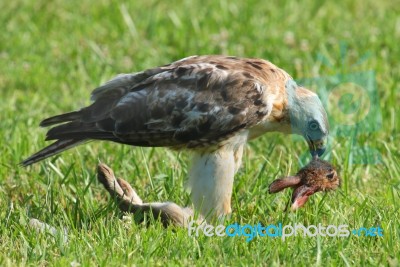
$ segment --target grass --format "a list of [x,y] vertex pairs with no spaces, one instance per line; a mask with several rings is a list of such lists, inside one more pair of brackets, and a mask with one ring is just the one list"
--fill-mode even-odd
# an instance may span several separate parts
[[[3,143],[0,158],[0,265],[114,266],[127,265],[281,265],[398,266],[400,255],[399,203],[400,169],[398,104],[400,100],[399,69],[400,8],[394,1],[310,1],[245,1],[234,3],[227,1],[132,1],[124,3],[110,0],[90,1],[19,1],[0,2],[0,91],[0,131]],[[225,54],[269,59],[298,79],[349,74],[372,70],[376,82],[377,104],[370,107],[380,112],[382,123],[373,118],[368,122],[376,128],[371,132],[360,131],[355,138],[332,134],[330,160],[341,168],[343,186],[333,194],[316,194],[303,209],[293,213],[282,212],[289,194],[269,195],[266,188],[273,179],[297,171],[299,159],[306,151],[305,143],[277,134],[270,134],[250,143],[246,150],[243,167],[235,179],[233,199],[233,215],[228,223],[271,224],[347,224],[351,228],[379,226],[385,231],[383,237],[294,237],[286,239],[258,238],[246,243],[244,237],[189,237],[185,229],[164,228],[156,222],[147,227],[121,219],[122,215],[96,180],[95,168],[99,160],[108,163],[119,175],[128,179],[146,200],[157,201],[171,200],[181,205],[189,204],[189,196],[183,188],[187,171],[187,154],[157,149],[142,149],[106,143],[93,142],[26,169],[17,166],[20,161],[45,145],[44,139],[45,131],[37,127],[40,120],[52,115],[76,109],[88,104],[90,90],[119,73],[132,72],[159,65],[193,54]],[[69,243],[63,242],[61,237],[35,233],[27,226],[29,218],[37,218],[59,229],[67,228]],[[355,162],[355,147],[373,147],[381,156],[380,164],[362,164]],[[337,110],[333,107],[329,114],[334,120]]]

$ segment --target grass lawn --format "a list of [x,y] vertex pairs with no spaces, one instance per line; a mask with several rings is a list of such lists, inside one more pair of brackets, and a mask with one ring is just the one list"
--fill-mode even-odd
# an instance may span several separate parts
[[[400,151],[400,121],[397,117],[400,100],[400,5],[394,1],[351,0],[329,1],[218,1],[115,1],[109,0],[89,1],[30,1],[0,1],[0,135],[3,143],[0,158],[0,265],[60,266],[183,265],[257,265],[400,266]],[[119,73],[133,72],[163,64],[194,54],[224,54],[268,59],[321,94],[323,87],[340,88],[343,95],[348,87],[367,94],[366,119],[351,117],[351,107],[357,108],[358,98],[347,97],[348,106],[336,101],[335,95],[328,94],[325,100],[333,127],[327,158],[341,169],[342,187],[334,193],[314,195],[303,209],[294,212],[283,212],[289,193],[268,195],[268,184],[278,177],[296,172],[307,149],[305,141],[278,134],[268,134],[250,143],[245,152],[243,167],[235,178],[231,218],[225,225],[236,222],[242,224],[263,224],[348,225],[350,229],[380,226],[383,230],[383,237],[350,236],[346,237],[290,237],[286,239],[262,237],[246,242],[244,237],[189,237],[186,229],[162,228],[161,222],[154,222],[148,227],[122,219],[122,214],[96,179],[96,167],[99,161],[109,164],[117,174],[129,180],[143,198],[150,201],[173,201],[181,205],[189,204],[189,195],[184,189],[189,154],[159,149],[134,148],[110,143],[94,142],[69,151],[28,168],[18,166],[19,162],[45,145],[45,130],[38,127],[40,121],[49,116],[77,109],[88,104],[91,90]],[[63,242],[62,235],[38,234],[27,226],[31,217],[68,232],[68,242]],[[365,155],[371,152],[373,156],[368,159]]]

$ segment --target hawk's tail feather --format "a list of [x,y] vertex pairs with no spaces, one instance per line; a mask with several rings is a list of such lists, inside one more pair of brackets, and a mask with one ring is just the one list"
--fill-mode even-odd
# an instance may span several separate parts
[[95,128],[95,124],[88,124],[76,121],[72,121],[74,122],[70,122],[60,125],[58,125],[52,128],[47,132],[46,136],[46,140],[51,140],[64,139],[62,140],[71,139],[83,139],[90,138],[87,133],[94,132],[98,132]]
[[46,140],[72,140],[70,139],[79,140],[85,139],[106,140],[111,140],[111,141],[116,139],[115,135],[112,132],[102,131],[96,128],[96,124],[94,123],[73,122],[69,122],[61,125],[56,126],[52,128],[48,131],[46,136]]
[[82,116],[81,111],[75,111],[55,116],[45,119],[40,124],[41,127],[45,127],[50,126],[52,125],[66,122],[71,121],[79,120],[81,117]]
[[66,140],[59,140],[48,146],[21,162],[20,164],[25,167],[37,162],[54,155],[59,153],[63,151],[78,145],[87,140],[85,139],[68,139]]

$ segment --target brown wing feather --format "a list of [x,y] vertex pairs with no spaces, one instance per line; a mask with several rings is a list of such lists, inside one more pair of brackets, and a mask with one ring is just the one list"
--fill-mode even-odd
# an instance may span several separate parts
[[192,147],[205,146],[217,143],[231,136],[238,131],[254,126],[265,119],[272,109],[265,92],[272,89],[271,85],[282,87],[290,76],[267,61],[218,56],[195,56],[175,62],[171,64],[137,73],[121,75],[93,91],[92,96],[93,104],[79,111],[60,115],[45,120],[40,124],[44,126],[65,122],[69,123],[57,126],[49,130],[47,136],[47,140],[86,140],[91,139],[106,140],[133,145],[144,146]]

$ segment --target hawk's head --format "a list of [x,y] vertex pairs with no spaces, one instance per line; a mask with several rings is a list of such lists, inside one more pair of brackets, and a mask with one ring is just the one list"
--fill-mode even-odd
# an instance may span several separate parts
[[329,132],[329,124],[326,112],[318,96],[313,92],[297,85],[294,81],[288,82],[286,87],[288,95],[288,103],[292,132],[303,136],[306,140],[309,146],[310,152],[313,157],[322,155],[325,151],[326,140]]

